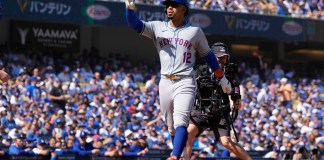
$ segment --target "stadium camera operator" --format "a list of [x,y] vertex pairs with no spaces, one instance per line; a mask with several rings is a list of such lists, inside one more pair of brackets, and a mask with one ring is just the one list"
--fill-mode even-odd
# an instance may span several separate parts
[[[223,92],[222,89],[214,79],[207,65],[197,65],[196,76],[197,84],[198,88],[196,97],[195,108],[191,111],[190,116],[191,121],[188,127],[188,140],[186,146],[187,155],[191,155],[192,146],[193,144],[194,138],[199,136],[205,129],[210,128],[214,133],[216,141],[219,141],[222,145],[233,153],[238,157],[245,160],[250,160],[251,158],[243,148],[243,147],[236,143],[231,140],[230,133],[231,128],[233,129],[237,142],[238,140],[237,136],[233,124],[233,123],[237,116],[240,105],[240,100],[239,83],[235,79],[235,74],[238,70],[238,66],[232,63],[228,63],[230,57],[227,45],[220,42],[216,42],[212,47],[224,72],[226,77],[232,85],[233,90],[231,94],[229,95]],[[233,107],[231,107],[230,98],[233,102]]]

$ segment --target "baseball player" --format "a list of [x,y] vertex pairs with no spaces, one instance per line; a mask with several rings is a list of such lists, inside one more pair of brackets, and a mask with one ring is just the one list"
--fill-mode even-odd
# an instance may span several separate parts
[[[241,106],[240,99],[239,85],[234,78],[228,78],[231,82],[232,87],[234,91],[230,94],[231,96],[227,93],[218,93],[222,91],[216,87],[212,92],[218,92],[215,94],[220,94],[220,101],[217,101],[214,96],[207,95],[207,97],[211,97],[215,99],[212,103],[216,107],[220,107],[216,114],[210,114],[207,112],[212,112],[212,109],[207,110],[208,106],[205,106],[197,101],[195,108],[191,111],[190,116],[191,121],[188,127],[188,140],[186,146],[187,155],[191,155],[193,142],[195,137],[199,136],[205,129],[210,128],[214,133],[216,141],[219,141],[222,145],[233,153],[240,158],[246,160],[251,160],[251,158],[243,148],[239,144],[232,141],[230,135],[231,126],[230,113],[231,110],[230,105],[230,98],[233,102],[233,106],[237,111]],[[213,44],[212,48],[214,51],[221,67],[222,68],[228,67],[230,65],[226,65],[230,58],[227,45],[218,41],[217,43]],[[209,91],[203,89],[199,90],[197,96],[200,90],[206,92],[199,95],[206,94]],[[197,82],[200,89],[199,77],[197,80]],[[224,71],[227,76],[228,74]]]
[[157,49],[159,55],[161,66],[161,79],[159,83],[159,91],[161,107],[161,112],[164,114],[173,144],[173,150],[169,159],[174,160],[178,160],[184,147],[185,147],[188,135],[187,128],[189,121],[189,113],[194,103],[196,86],[195,77],[195,73],[193,68],[196,58],[196,53],[198,53],[207,63],[217,78],[225,93],[230,93],[232,89],[228,81],[224,75],[212,50],[209,48],[207,40],[201,28],[193,25],[184,18],[188,13],[188,2],[185,0],[167,0],[163,1],[165,8],[165,12],[169,20],[167,21],[154,21],[146,22],[139,19],[134,11],[135,7],[134,2],[130,0],[125,0],[126,10],[126,18],[128,25],[138,33],[152,39]]

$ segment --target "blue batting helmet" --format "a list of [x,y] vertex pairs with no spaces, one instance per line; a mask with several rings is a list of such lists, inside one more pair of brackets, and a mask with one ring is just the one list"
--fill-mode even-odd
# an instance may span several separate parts
[[187,0],[166,0],[162,2],[164,6],[165,4],[166,6],[170,4],[175,3],[180,4],[186,7],[187,11],[186,9],[185,16],[188,15],[189,3],[188,4]]

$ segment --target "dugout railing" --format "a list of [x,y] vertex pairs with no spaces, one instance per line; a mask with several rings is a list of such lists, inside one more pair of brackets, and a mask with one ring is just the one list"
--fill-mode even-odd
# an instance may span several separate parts
[[[141,157],[129,157],[131,156],[123,157],[108,157],[92,155],[90,156],[72,155],[74,154],[68,155],[58,155],[56,156],[56,160],[164,160],[168,158],[171,152],[169,149],[165,150],[154,149],[150,149],[150,150],[145,156]],[[7,160],[46,160],[50,159],[50,156],[20,156],[13,155],[9,156],[0,156],[0,159]],[[263,158],[264,155],[270,151],[248,151],[248,153],[252,158],[254,160],[265,160],[269,158]],[[211,160],[215,160],[213,159],[222,160],[240,160],[237,158],[225,158],[218,157],[214,158],[198,158],[196,159]],[[295,153],[293,152],[280,152],[280,154],[285,154],[289,153],[291,156]]]

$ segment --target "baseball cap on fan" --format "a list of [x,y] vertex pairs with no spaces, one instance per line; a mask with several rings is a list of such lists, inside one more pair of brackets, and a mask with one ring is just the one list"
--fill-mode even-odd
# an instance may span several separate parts
[[133,132],[131,130],[127,129],[125,132],[125,137],[129,137]]
[[42,145],[46,145],[46,143],[44,139],[38,139],[37,142],[37,144]]
[[280,81],[281,83],[285,83],[289,80],[288,79],[284,77],[285,78],[281,78]]
[[85,131],[81,131],[79,137],[82,138],[87,138],[87,133]]

